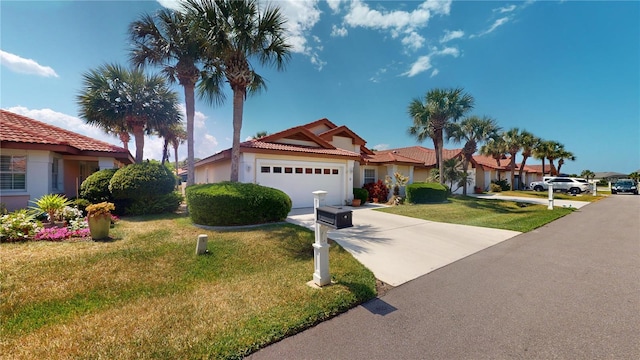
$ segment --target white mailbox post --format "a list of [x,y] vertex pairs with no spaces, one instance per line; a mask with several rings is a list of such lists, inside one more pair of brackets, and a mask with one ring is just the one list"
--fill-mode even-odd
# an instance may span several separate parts
[[548,208],[549,210],[553,210],[554,208],[554,203],[553,205],[554,199],[554,194],[553,185],[551,184],[549,184],[548,189],[548,199],[549,203],[548,204]]
[[[329,227],[325,225],[315,222],[315,243],[313,244],[314,252],[314,267],[313,282],[318,286],[324,286],[331,283],[331,279],[329,269],[329,245],[327,239],[327,235]],[[320,190],[314,192],[314,216],[317,216],[317,209],[324,205],[325,198],[327,193],[328,192]]]

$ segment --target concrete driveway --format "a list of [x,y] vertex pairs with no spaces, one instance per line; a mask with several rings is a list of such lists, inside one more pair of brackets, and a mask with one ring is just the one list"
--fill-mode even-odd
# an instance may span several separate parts
[[[349,252],[359,261],[373,272],[377,279],[393,286],[397,286],[508,239],[520,234],[519,232],[429,221],[375,211],[373,209],[380,206],[368,204],[359,208],[344,207],[353,210],[353,228],[329,231],[328,237],[338,243]],[[315,222],[313,208],[294,209],[289,215],[286,221],[313,229]]]

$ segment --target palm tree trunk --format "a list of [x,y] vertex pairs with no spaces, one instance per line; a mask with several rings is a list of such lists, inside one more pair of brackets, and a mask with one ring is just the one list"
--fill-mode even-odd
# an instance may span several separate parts
[[558,167],[557,171],[559,175],[561,172],[561,170],[560,172],[561,168],[564,163],[564,159],[560,159],[558,162]]
[[515,188],[514,184],[515,178],[515,168],[516,164],[515,159],[515,153],[511,153],[511,161],[510,165],[511,169],[511,174],[510,183],[511,190],[512,192]]
[[444,171],[443,150],[442,152],[443,144],[443,137],[442,128],[436,130],[436,136],[438,144],[436,149],[436,157],[438,162],[439,174],[439,178],[440,184],[444,184]]
[[519,189],[521,190],[525,187],[523,186],[524,184],[522,178],[523,178],[524,168],[527,158],[527,157],[523,155],[523,158],[519,172],[519,177],[520,185]]
[[136,147],[135,163],[142,163],[143,159],[144,137],[144,127],[141,125],[134,125],[133,128],[133,133],[135,141]]
[[178,148],[179,144],[178,143],[174,143],[173,145],[174,149],[175,162],[175,166],[176,176],[179,176],[178,158]]
[[[195,82],[190,84],[184,84],[185,101],[187,126],[187,146],[188,150],[187,161],[187,186],[193,185],[195,182],[194,150],[194,119],[195,107],[194,94]],[[177,147],[176,149],[176,172],[177,170]]]
[[468,175],[467,171],[469,162],[469,160],[467,156],[466,155],[463,161],[462,167],[465,175],[463,187],[463,195],[467,196],[467,187],[468,181],[467,177]]
[[231,157],[231,176],[230,181],[235,182],[239,181],[240,136],[243,116],[243,105],[247,88],[236,87],[238,88],[233,89],[234,94],[233,97],[233,137]]
[[545,159],[543,156],[542,161],[542,174],[544,178],[545,172]]

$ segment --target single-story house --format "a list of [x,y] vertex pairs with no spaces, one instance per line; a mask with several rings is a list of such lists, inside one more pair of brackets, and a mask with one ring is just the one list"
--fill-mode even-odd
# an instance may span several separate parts
[[[352,190],[365,184],[382,180],[398,172],[409,178],[409,183],[425,181],[428,177],[430,170],[437,167],[435,151],[421,146],[417,146],[377,151],[372,151],[366,147],[366,141],[344,125],[339,126],[325,118],[307,124],[295,127],[260,138],[242,142],[240,146],[239,181],[264,185],[282,190],[291,197],[294,208],[313,206],[313,191],[320,190],[327,191],[326,205],[343,205],[353,198]],[[195,165],[195,183],[212,183],[230,180],[231,149],[227,149],[198,161]],[[473,161],[469,170],[474,182],[469,186],[471,190],[476,183],[488,184],[497,177],[489,164],[480,166]],[[444,160],[462,156],[461,149],[443,149]],[[499,170],[505,173],[505,169],[500,166]],[[482,172],[476,172],[477,166]]]
[[[511,181],[511,156],[505,156],[497,161],[492,157],[484,155],[473,155],[473,162],[475,173],[475,185],[481,189],[488,190],[492,180],[506,180],[509,184]],[[531,165],[525,164],[523,174],[523,183],[526,187],[532,182],[542,180],[542,165]],[[514,178],[514,183],[519,184],[519,171],[522,163],[516,163]],[[549,165],[545,163],[545,170],[549,172]],[[555,168],[550,171],[556,173]]]
[[77,196],[80,184],[91,174],[99,169],[116,168],[135,162],[132,156],[126,149],[4,110],[0,110],[0,201],[10,211],[31,206],[29,202],[49,193],[57,193],[72,197]]

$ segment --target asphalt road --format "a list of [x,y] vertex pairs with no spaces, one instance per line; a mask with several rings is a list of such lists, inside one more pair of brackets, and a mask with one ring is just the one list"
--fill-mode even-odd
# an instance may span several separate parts
[[587,206],[565,217],[534,231],[520,235],[393,289],[383,296],[299,334],[272,345],[252,355],[250,359],[635,359],[640,359],[640,196],[616,195]]

